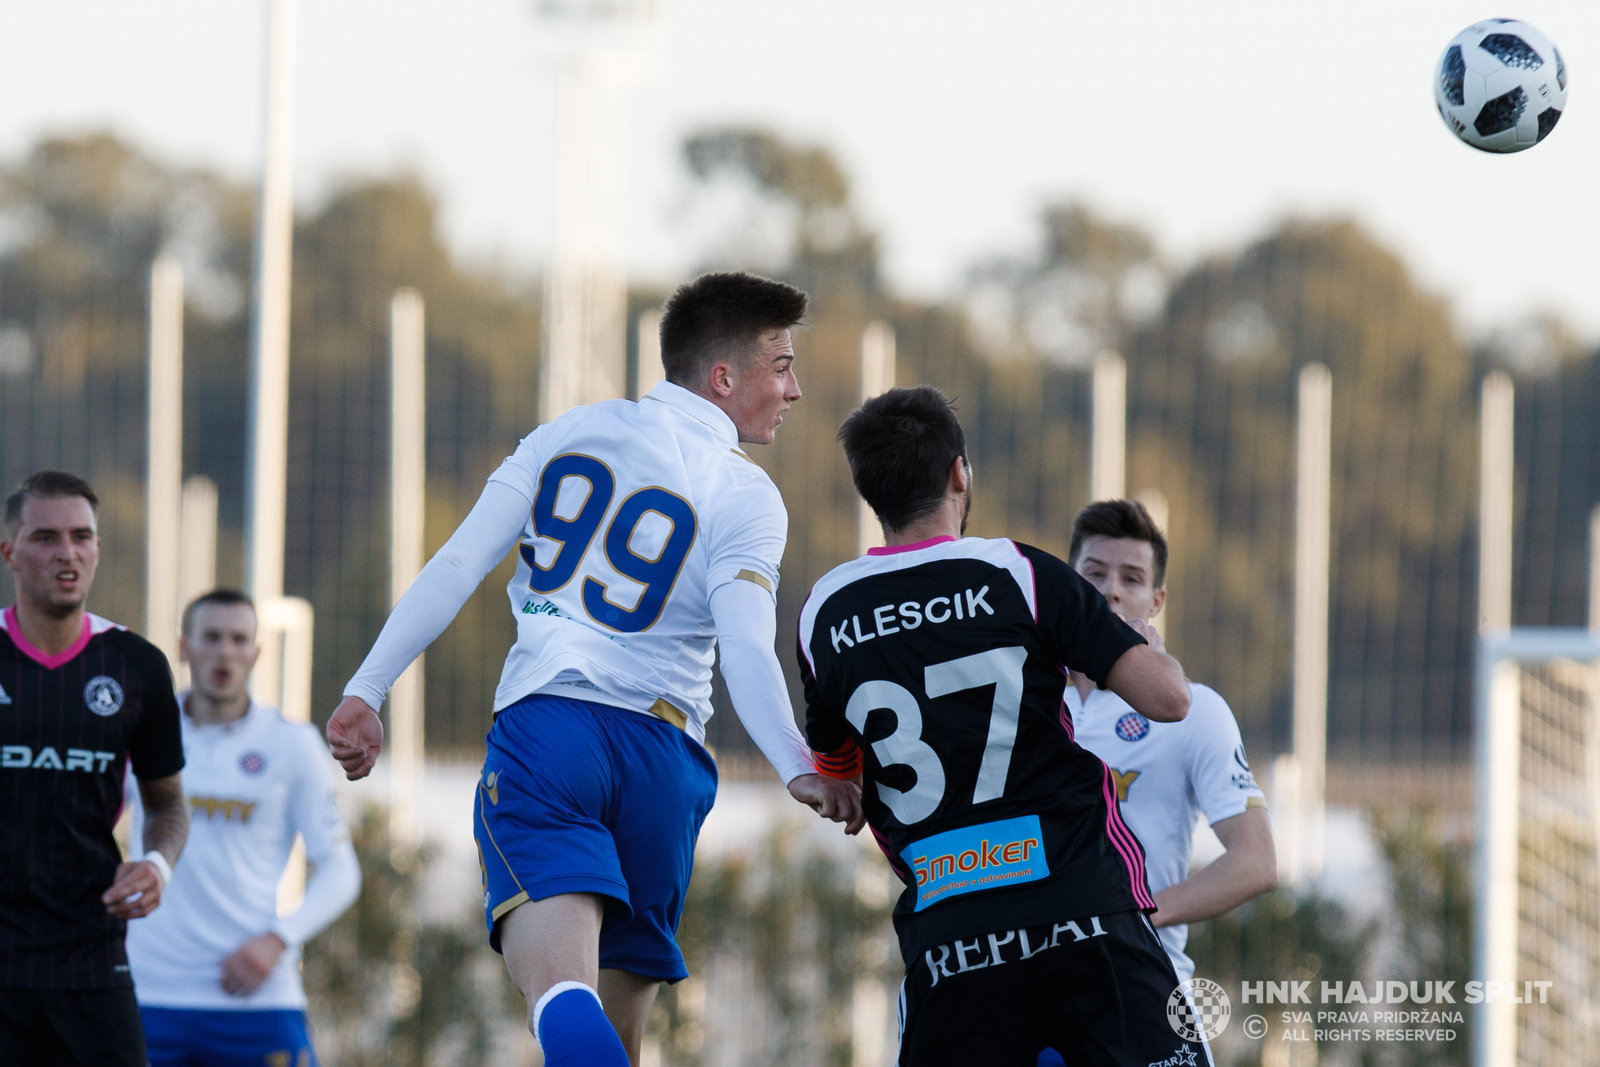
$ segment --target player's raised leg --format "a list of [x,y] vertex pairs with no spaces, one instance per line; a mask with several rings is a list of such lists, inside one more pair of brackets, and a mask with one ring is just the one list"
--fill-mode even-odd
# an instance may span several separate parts
[[598,944],[605,907],[604,900],[595,894],[565,894],[520,904],[501,920],[500,942],[509,973],[529,1004],[529,1027],[539,1041],[548,1067],[589,1064],[599,1067],[618,1067],[629,1062],[629,1055],[602,1006],[599,991]]

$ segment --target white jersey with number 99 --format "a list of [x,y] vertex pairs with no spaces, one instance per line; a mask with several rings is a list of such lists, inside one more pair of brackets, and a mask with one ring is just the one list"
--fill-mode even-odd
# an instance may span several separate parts
[[516,573],[507,588],[519,630],[496,693],[497,712],[534,692],[564,695],[686,718],[685,729],[701,742],[709,715],[715,632],[709,600],[715,589],[738,579],[751,581],[775,594],[788,523],[781,496],[765,472],[739,449],[734,424],[716,405],[672,383],[661,383],[638,403],[618,400],[577,408],[530,434],[490,478],[522,493],[531,502]]

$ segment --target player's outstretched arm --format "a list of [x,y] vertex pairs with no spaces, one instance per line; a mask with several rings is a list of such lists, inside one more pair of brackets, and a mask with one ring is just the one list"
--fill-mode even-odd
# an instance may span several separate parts
[[711,595],[710,605],[716,630],[720,665],[735,711],[751,737],[785,783],[815,771],[809,748],[796,726],[786,684],[775,650],[776,624],[774,594],[753,582],[737,578],[718,587]]
[[1162,722],[1180,721],[1186,717],[1191,699],[1188,685],[1181,664],[1166,651],[1159,635],[1152,626],[1136,618],[1127,624],[1148,642],[1131,648],[1117,659],[1106,677],[1106,688],[1122,698],[1137,711],[1152,720]]
[[1222,914],[1277,886],[1277,861],[1267,808],[1255,806],[1236,816],[1218,821],[1212,827],[1225,847],[1223,855],[1187,879],[1156,894],[1157,913],[1150,918],[1156,927],[1201,921]]
[[445,629],[482,580],[518,543],[532,502],[519,491],[502,482],[491,480],[463,523],[423,569],[392,611],[371,651],[345,688],[345,697],[329,722],[328,744],[352,781],[369,774],[382,747],[382,730],[374,710],[382,704],[395,680]]
[[149,914],[158,908],[166,882],[184,847],[189,829],[189,815],[182,788],[181,775],[174,775],[151,779],[139,778],[138,783],[144,814],[142,843],[147,855],[157,852],[167,866],[165,870],[151,858],[130,860],[118,866],[113,883],[101,896],[110,914],[121,919],[139,918]]

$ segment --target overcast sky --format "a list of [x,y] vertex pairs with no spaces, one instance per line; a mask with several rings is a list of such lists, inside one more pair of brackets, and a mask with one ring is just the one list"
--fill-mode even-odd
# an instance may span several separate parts
[[[805,0],[664,0],[657,71],[631,98],[625,247],[635,277],[671,282],[696,252],[678,211],[687,187],[675,149],[685,131],[720,122],[757,123],[834,148],[852,175],[865,220],[883,233],[890,279],[913,294],[950,293],[975,257],[1029,246],[1039,204],[1065,194],[1147,227],[1178,264],[1260,233],[1285,214],[1353,214],[1398,251],[1474,330],[1548,307],[1600,339],[1600,2],[1593,0],[1525,0],[1507,12],[1453,0],[1070,3],[1063,0]],[[461,249],[537,265],[550,245],[553,88],[529,0],[299,0],[296,168],[301,203],[310,205],[343,175],[412,166],[441,193],[451,240]],[[44,132],[109,127],[168,157],[252,176],[260,155],[263,0],[0,0],[0,153],[14,156]],[[1501,14],[1530,20],[1557,41],[1571,73],[1569,111],[1546,143],[1514,157],[1483,156],[1454,140],[1434,112],[1431,72],[1448,38],[1474,20]]]

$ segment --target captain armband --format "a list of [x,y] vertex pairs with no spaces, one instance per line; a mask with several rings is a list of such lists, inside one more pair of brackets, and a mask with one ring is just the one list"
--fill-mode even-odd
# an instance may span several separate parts
[[814,752],[814,760],[818,773],[825,777],[842,780],[850,780],[861,774],[863,767],[862,754],[854,739],[847,739],[844,743],[831,753]]

